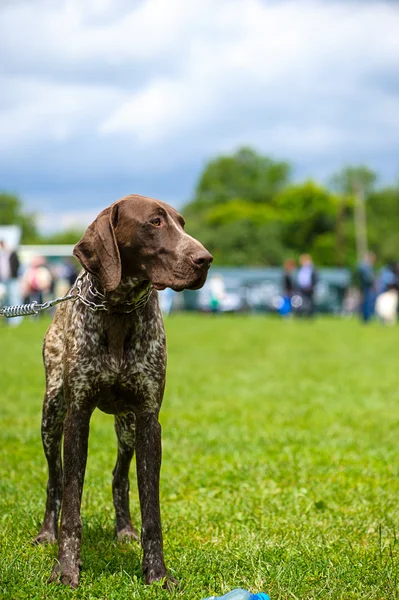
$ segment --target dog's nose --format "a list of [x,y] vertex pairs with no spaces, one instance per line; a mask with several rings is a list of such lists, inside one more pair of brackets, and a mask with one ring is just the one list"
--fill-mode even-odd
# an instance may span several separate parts
[[202,250],[191,256],[191,259],[195,266],[199,267],[203,270],[208,270],[213,260],[213,256],[207,251],[206,250]]

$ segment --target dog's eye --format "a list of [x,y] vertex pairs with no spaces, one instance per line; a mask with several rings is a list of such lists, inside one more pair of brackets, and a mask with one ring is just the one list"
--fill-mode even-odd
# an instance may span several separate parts
[[160,218],[155,218],[151,220],[151,224],[157,227],[160,227],[162,224],[162,222]]

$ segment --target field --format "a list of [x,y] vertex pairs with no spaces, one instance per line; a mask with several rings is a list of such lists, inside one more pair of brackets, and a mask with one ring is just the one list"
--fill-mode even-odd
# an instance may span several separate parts
[[[161,488],[166,564],[181,584],[171,595],[158,586],[144,587],[140,566],[141,554],[138,544],[116,544],[110,479],[116,451],[112,417],[95,412],[92,422],[88,465],[82,507],[83,533],[81,585],[76,592],[46,582],[56,555],[56,547],[35,547],[30,544],[39,527],[44,511],[46,468],[40,440],[40,417],[44,378],[41,366],[41,340],[48,321],[28,322],[15,329],[0,326],[1,438],[0,486],[0,597],[12,599],[102,598],[107,600],[180,598],[198,600],[211,594],[222,594],[236,587],[268,592],[272,599],[360,599],[391,600],[399,597],[399,392],[398,329],[385,329],[375,324],[364,327],[356,321],[320,319],[315,322],[284,322],[265,316],[172,315],[167,321],[169,358],[168,383],[161,416],[164,447]],[[131,477],[131,500],[133,523],[140,523],[134,468]]]

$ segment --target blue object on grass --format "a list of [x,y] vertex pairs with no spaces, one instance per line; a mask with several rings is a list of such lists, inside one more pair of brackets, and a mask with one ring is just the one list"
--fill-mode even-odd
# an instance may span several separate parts
[[290,297],[286,296],[283,296],[278,311],[280,315],[284,316],[289,315],[292,311],[291,301]]
[[222,596],[211,596],[202,600],[270,600],[270,597],[265,593],[260,593],[252,594],[248,591],[244,589],[239,588],[232,591]]

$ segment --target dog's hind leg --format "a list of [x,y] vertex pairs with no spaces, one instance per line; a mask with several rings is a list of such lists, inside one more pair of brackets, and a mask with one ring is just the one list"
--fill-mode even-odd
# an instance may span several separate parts
[[63,424],[66,412],[62,381],[62,368],[60,362],[54,359],[53,348],[49,345],[44,347],[44,359],[46,367],[46,391],[43,405],[41,430],[43,446],[48,465],[48,472],[47,495],[45,514],[42,526],[33,543],[53,543],[57,540],[58,526],[58,519],[62,500],[63,478],[61,451],[61,442],[63,430]]
[[115,426],[118,442],[118,450],[117,461],[113,473],[112,492],[113,490],[113,499],[116,515],[116,531],[118,540],[121,541],[128,539],[133,539],[138,540],[138,534],[131,522],[129,503],[129,470],[135,447],[135,415],[132,413],[124,415],[115,416]]

